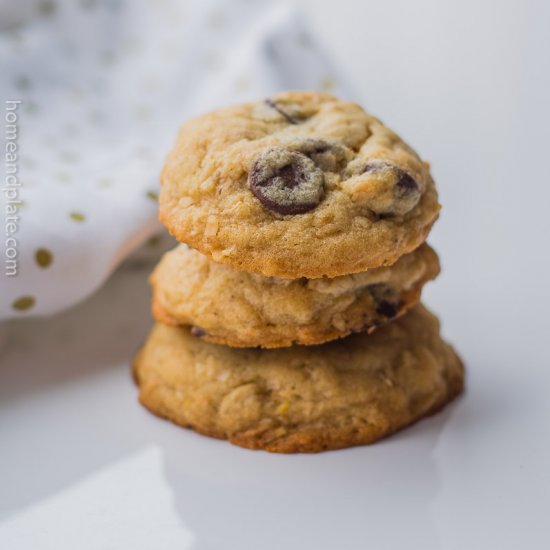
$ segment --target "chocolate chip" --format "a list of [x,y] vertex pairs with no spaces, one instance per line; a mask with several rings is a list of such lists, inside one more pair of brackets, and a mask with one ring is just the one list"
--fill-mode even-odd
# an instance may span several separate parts
[[407,173],[399,169],[400,174],[399,178],[395,186],[395,190],[397,198],[402,198],[408,196],[412,194],[418,193],[419,189],[418,185],[414,179]]
[[283,118],[285,118],[288,123],[293,125],[297,124],[301,121],[288,113],[281,107],[277,103],[270,99],[265,100],[266,105],[278,112]]
[[386,218],[396,215],[402,215],[414,208],[420,199],[421,193],[418,184],[409,173],[398,167],[389,163],[382,161],[374,161],[364,166],[362,173],[367,174],[369,173],[378,174],[392,186],[389,192],[381,185],[380,196],[372,199],[370,207],[373,212],[382,218]]
[[306,155],[314,162],[317,167],[326,172],[337,172],[343,169],[351,155],[351,151],[344,145],[337,143],[331,143],[324,140],[307,139],[293,141],[289,143],[288,147],[292,149],[300,152]]
[[397,316],[401,308],[401,303],[395,290],[385,283],[376,283],[368,286],[368,289],[372,296],[374,301],[376,313],[389,319],[392,319]]
[[275,147],[264,151],[258,156],[254,162],[248,178],[249,187],[252,192],[266,208],[280,214],[300,214],[311,210],[317,206],[322,199],[324,191],[324,176],[321,170],[304,154],[281,147]]
[[397,314],[399,310],[398,305],[384,300],[382,300],[376,307],[376,312],[380,315],[382,315],[390,319],[394,318]]
[[191,334],[196,337],[200,337],[199,338],[207,335],[207,332],[203,329],[200,327],[196,326],[192,326],[191,329]]

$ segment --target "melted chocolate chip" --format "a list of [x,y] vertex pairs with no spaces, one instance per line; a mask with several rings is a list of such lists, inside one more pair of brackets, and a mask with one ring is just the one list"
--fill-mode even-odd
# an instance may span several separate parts
[[376,306],[376,312],[380,315],[382,315],[388,318],[394,318],[397,314],[399,310],[398,304],[393,303],[383,300]]
[[200,327],[196,326],[192,326],[191,329],[191,334],[196,337],[203,337],[207,335],[207,332],[203,329]]
[[385,283],[380,283],[369,285],[368,289],[372,296],[375,304],[375,309],[376,313],[389,319],[395,318],[398,314],[401,308],[401,303],[394,289]]
[[316,207],[322,199],[324,191],[324,175],[315,165],[313,161],[303,154],[280,147],[276,147],[264,151],[256,158],[248,177],[249,188],[265,207],[272,211],[283,215],[304,213]]
[[337,172],[343,169],[347,162],[349,153],[349,149],[343,145],[336,143],[330,143],[323,140],[309,139],[305,139],[291,145],[292,148],[306,155],[322,170],[328,172]]
[[409,174],[401,170],[399,170],[400,173],[399,178],[395,186],[395,190],[397,198],[402,198],[418,192],[419,190],[418,184],[416,182]]
[[366,164],[361,173],[379,173],[382,175],[386,174],[392,178],[393,184],[391,191],[392,196],[390,200],[381,200],[379,205],[373,204],[370,209],[382,219],[391,217],[395,215],[402,215],[414,208],[420,199],[421,194],[419,186],[412,176],[399,167],[383,161],[376,161]]
[[265,101],[266,105],[278,112],[288,123],[293,125],[298,124],[300,120],[292,116],[271,99],[266,99]]
[[395,173],[396,181],[394,185],[395,194],[399,198],[418,192],[419,188],[415,180],[405,171],[398,167],[385,162],[368,163],[364,168],[363,173],[378,172],[376,171],[389,170]]

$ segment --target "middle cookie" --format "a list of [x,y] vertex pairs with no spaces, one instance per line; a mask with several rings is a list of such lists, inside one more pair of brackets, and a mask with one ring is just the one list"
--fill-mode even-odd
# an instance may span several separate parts
[[424,284],[438,275],[440,269],[437,254],[425,243],[413,252],[403,256],[393,265],[329,279],[279,279],[235,270],[225,265],[216,263],[183,244],[164,255],[151,277],[153,293],[153,316],[164,324],[193,326],[193,333],[207,341],[237,347],[256,347],[273,348],[294,345],[313,345],[343,337],[353,332],[364,331],[372,332],[377,327],[398,317],[419,302],[421,290]]

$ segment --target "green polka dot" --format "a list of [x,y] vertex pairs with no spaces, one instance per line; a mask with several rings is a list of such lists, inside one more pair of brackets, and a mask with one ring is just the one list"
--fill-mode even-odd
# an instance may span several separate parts
[[79,132],[77,127],[71,124],[69,124],[65,126],[64,130],[65,136],[69,137],[73,137],[78,136]]
[[41,248],[36,251],[35,255],[35,259],[38,265],[43,268],[47,268],[51,264],[53,260],[53,256],[49,249]]
[[137,148],[136,147],[135,153],[140,157],[144,157],[151,158],[152,156],[152,150],[147,147],[142,146]]
[[112,180],[111,180],[107,178],[102,178],[97,183],[100,188],[104,188],[111,187],[113,184]]
[[26,76],[22,75],[23,76],[20,76],[16,79],[15,84],[16,88],[20,91],[25,91],[30,89],[31,85],[30,79]]
[[81,100],[84,95],[84,94],[83,90],[79,87],[78,86],[74,86],[67,90],[67,92],[73,100]]
[[334,80],[329,76],[326,76],[321,82],[321,88],[326,91],[331,91],[329,90],[335,89],[334,88],[336,84]]
[[90,114],[90,119],[91,123],[95,125],[100,126],[104,123],[105,119],[104,114],[99,111],[92,111]]
[[92,9],[96,7],[97,5],[97,0],[81,0],[81,5],[83,9]]
[[75,163],[78,159],[77,155],[69,151],[64,151],[60,153],[60,158],[62,162],[69,163]]
[[308,48],[312,46],[312,42],[311,37],[307,34],[308,33],[302,32],[298,38],[298,41],[301,46],[305,48]]
[[220,56],[213,52],[209,52],[211,53],[206,54],[203,61],[204,65],[210,70],[215,71],[220,69],[223,65],[223,61]]
[[235,87],[240,91],[244,91],[250,88],[250,80],[246,77],[240,77],[235,83]]
[[51,0],[44,0],[38,4],[38,11],[41,15],[45,17],[49,17],[53,15],[56,11],[57,9],[57,5]]
[[214,29],[220,29],[224,27],[226,23],[226,19],[223,13],[219,12],[215,13],[212,13],[208,19],[208,22],[210,26]]
[[112,64],[115,60],[115,56],[114,52],[109,50],[105,50],[99,54],[99,62],[102,64],[107,66]]
[[56,140],[54,136],[50,134],[48,134],[43,136],[42,140],[42,144],[47,147],[51,147],[55,146]]
[[151,118],[152,114],[152,111],[149,106],[145,105],[137,105],[133,110],[133,115],[135,119],[139,121],[143,121]]
[[147,241],[146,245],[153,248],[160,245],[162,241],[162,236],[160,235],[154,235]]
[[119,11],[120,11],[121,7],[122,7],[121,0],[110,0],[106,2],[106,6],[108,10],[109,9],[114,12]]
[[7,37],[15,44],[19,44],[23,42],[23,37],[21,33],[20,28],[16,27],[7,30]]
[[35,298],[32,296],[22,296],[15,300],[12,304],[12,308],[18,311],[25,311],[30,309],[34,306],[35,302]]
[[27,101],[24,106],[25,110],[29,115],[33,115],[38,112],[39,109],[37,104],[35,102],[31,101]]
[[21,161],[22,165],[26,167],[31,169],[36,168],[37,164],[35,160],[31,158],[25,157],[26,158],[22,158]]
[[158,193],[154,191],[147,191],[146,196],[150,199],[156,202],[158,201]]
[[148,76],[144,78],[143,78],[141,82],[140,87],[146,92],[153,93],[151,92],[156,92],[159,88],[159,83],[155,77],[153,76]]
[[142,49],[142,44],[140,40],[137,36],[129,36],[125,39],[124,44],[124,49],[130,53],[134,53]]
[[85,215],[80,212],[76,211],[74,211],[69,213],[69,216],[72,220],[80,223],[85,221]]

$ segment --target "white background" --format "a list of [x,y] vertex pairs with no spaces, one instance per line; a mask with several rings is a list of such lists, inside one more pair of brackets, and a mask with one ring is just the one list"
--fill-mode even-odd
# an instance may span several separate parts
[[443,413],[375,446],[310,456],[277,456],[242,450],[180,430],[145,413],[135,402],[135,390],[128,375],[128,360],[150,326],[144,269],[134,260],[89,301],[53,319],[14,323],[0,369],[0,548],[148,548],[162,540],[162,548],[259,548],[486,549],[547,548],[550,543],[550,363],[547,352],[550,335],[549,249],[550,161],[550,3],[541,1],[301,1],[319,42],[350,80],[366,107],[397,131],[431,162],[444,208],[430,239],[441,256],[443,275],[426,289],[425,300],[442,318],[445,334],[462,354],[468,369],[467,394]]

